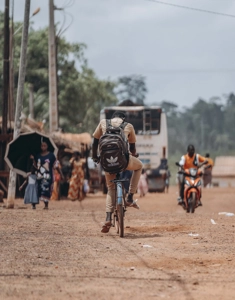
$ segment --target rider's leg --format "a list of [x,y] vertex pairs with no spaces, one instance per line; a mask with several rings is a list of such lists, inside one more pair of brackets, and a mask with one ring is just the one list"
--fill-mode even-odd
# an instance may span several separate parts
[[136,193],[138,184],[141,174],[143,166],[142,162],[137,158],[130,155],[129,162],[127,169],[127,170],[131,170],[133,171],[132,176],[130,181],[129,192],[127,198],[127,204],[128,206],[132,206],[136,208],[139,208],[137,204],[133,200],[133,194]]
[[108,191],[107,193],[106,200],[106,219],[103,226],[102,227],[101,232],[105,233],[109,232],[109,230],[112,224],[111,222],[112,220],[112,214],[114,210],[115,196],[115,184],[109,181],[115,179],[116,175],[114,174],[105,173],[106,182]]
[[201,198],[202,196],[202,189],[200,189],[200,197],[198,201],[198,206],[202,206]]
[[178,200],[178,204],[180,205],[184,204],[184,178],[183,178],[180,184],[180,192],[179,190],[180,197],[176,200]]

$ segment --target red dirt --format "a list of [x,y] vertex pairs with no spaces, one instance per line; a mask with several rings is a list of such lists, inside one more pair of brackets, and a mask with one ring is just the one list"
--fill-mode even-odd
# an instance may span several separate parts
[[[0,299],[115,299],[179,299],[192,300],[196,299],[219,300],[235,299],[235,216],[230,217],[217,214],[221,212],[235,212],[234,188],[216,188],[203,190],[203,206],[196,209],[195,214],[187,214],[176,203],[176,188],[171,186],[169,194],[149,194],[145,197],[139,199],[140,210],[129,208],[126,214],[125,225],[125,238],[120,238],[112,227],[109,234],[100,233],[101,224],[105,216],[105,197],[101,194],[90,195],[82,202],[72,202],[68,200],[50,202],[48,211],[42,210],[43,204],[39,205],[36,210],[31,210],[30,206],[24,206],[22,199],[15,200],[15,209],[7,209],[0,207],[1,228],[0,235],[1,242],[0,261]],[[190,233],[197,234],[199,236],[189,236]],[[215,225],[211,224],[211,219],[215,221]],[[143,247],[147,245],[152,247]]]

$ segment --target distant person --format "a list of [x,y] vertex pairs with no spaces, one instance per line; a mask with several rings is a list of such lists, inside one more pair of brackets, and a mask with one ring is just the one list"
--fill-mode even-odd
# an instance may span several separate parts
[[37,170],[33,163],[33,159],[32,161],[32,165],[30,170],[30,174],[29,172],[27,178],[24,182],[19,188],[20,192],[22,190],[25,184],[27,184],[27,186],[25,190],[24,200],[24,204],[30,204],[32,205],[32,209],[36,209],[36,204],[39,204],[38,187],[36,171]]
[[143,197],[147,194],[148,190],[147,175],[144,169],[142,169],[142,172],[139,180],[138,187],[138,194],[141,196],[139,197]]
[[206,187],[210,187],[212,184],[212,170],[214,163],[212,159],[210,158],[210,154],[208,153],[206,153],[205,157],[207,158],[208,162],[205,166],[204,168],[203,175],[203,186]]
[[54,153],[50,152],[48,149],[48,145],[47,141],[42,139],[41,146],[41,152],[34,157],[36,163],[37,169],[38,191],[39,196],[39,200],[44,202],[44,209],[48,210],[48,204],[52,194],[54,179],[53,170],[56,166],[57,162]]
[[[198,165],[208,159],[206,159],[206,158],[196,153],[195,154],[195,149],[194,145],[189,144],[187,148],[187,154],[183,155],[180,160],[179,163],[180,166],[184,169],[194,168],[198,168]],[[178,204],[180,205],[184,205],[184,178],[182,178],[181,186],[180,188],[180,192],[178,200]],[[199,199],[198,204],[198,206],[202,206],[201,199]]]
[[81,153],[77,151],[75,151],[72,158],[70,160],[71,167],[72,169],[72,173],[69,184],[68,199],[74,201],[78,199],[79,201],[83,200],[84,196],[83,190],[84,178],[84,162],[81,158]]
[[165,192],[168,193],[170,181],[171,174],[169,169],[167,164],[166,168],[165,181]]
[[60,184],[62,179],[64,179],[63,172],[62,174],[60,162],[57,159],[57,167],[53,169],[54,173],[54,181],[52,194],[50,200],[60,200]]

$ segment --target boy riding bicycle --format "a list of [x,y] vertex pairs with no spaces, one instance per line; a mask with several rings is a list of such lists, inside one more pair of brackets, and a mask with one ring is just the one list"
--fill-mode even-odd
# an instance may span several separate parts
[[[129,161],[126,169],[133,171],[133,173],[130,181],[129,192],[126,199],[126,206],[133,207],[139,209],[139,207],[133,199],[133,194],[136,193],[138,183],[141,173],[143,167],[142,162],[136,157],[136,150],[135,145],[136,141],[136,137],[133,125],[129,123],[126,123],[124,129],[124,133],[129,143]],[[109,230],[112,224],[112,215],[114,211],[115,195],[115,185],[112,181],[116,176],[116,174],[111,174],[105,171],[106,182],[108,190],[106,201],[106,219],[104,224],[102,227],[101,232],[105,233],[109,232]],[[105,134],[106,130],[107,123],[106,119],[102,119],[93,134],[94,139],[93,140],[92,150],[93,160],[97,163],[99,160],[97,153],[100,137]],[[113,115],[110,121],[113,127],[118,127],[125,122],[125,113],[121,111],[116,111]]]

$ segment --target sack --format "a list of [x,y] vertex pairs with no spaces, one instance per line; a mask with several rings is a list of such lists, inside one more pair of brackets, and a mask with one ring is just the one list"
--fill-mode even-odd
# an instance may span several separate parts
[[104,135],[99,139],[99,145],[100,161],[101,165],[105,172],[112,174],[121,172],[125,170],[128,164],[129,160],[129,144],[127,139],[124,133],[124,129],[127,124],[126,122],[122,123],[119,127],[113,127],[110,120],[106,120],[106,131]]

